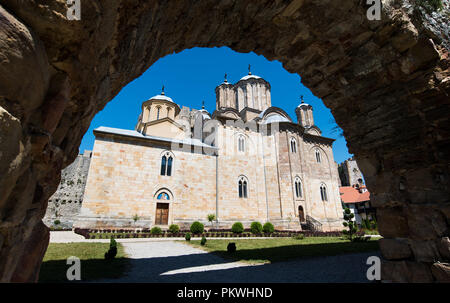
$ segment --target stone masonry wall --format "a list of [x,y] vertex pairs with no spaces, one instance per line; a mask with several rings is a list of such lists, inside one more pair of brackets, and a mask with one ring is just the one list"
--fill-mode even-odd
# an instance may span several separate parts
[[[227,46],[238,52],[254,52],[271,60],[278,60],[288,72],[299,74],[303,83],[330,109],[337,123],[343,130],[350,153],[354,154],[376,207],[379,230],[386,240],[381,249],[385,261],[382,265],[382,279],[393,281],[450,281],[450,244],[449,157],[449,112],[450,74],[448,0],[443,0],[445,9],[440,12],[424,13],[416,9],[413,0],[383,0],[380,20],[368,20],[366,1],[352,0],[303,0],[281,1],[264,0],[194,1],[127,1],[81,0],[82,16],[80,21],[67,20],[67,2],[62,0],[2,0],[0,8],[0,143],[0,281],[36,281],[49,238],[48,228],[42,223],[48,200],[58,187],[61,170],[76,158],[81,140],[93,118],[120,90],[165,55],[191,48]],[[395,255],[400,245],[405,253]]]
[[359,179],[364,180],[361,172],[358,166],[356,161],[352,158],[351,158],[347,160],[346,160],[342,163],[338,165],[339,175],[341,186],[352,186],[359,183],[358,181]]
[[[55,228],[72,228],[73,223],[80,211],[83,202],[84,194],[90,163],[92,152],[87,150],[82,154],[78,155],[74,162],[65,168],[61,173],[61,181],[56,192],[49,199],[46,213],[43,221],[47,226]],[[54,223],[57,219],[59,223]]]

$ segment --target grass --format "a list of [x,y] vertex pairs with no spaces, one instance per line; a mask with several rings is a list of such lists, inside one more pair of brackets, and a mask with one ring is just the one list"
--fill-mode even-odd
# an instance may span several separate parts
[[[191,240],[189,243],[193,246],[200,248],[224,258],[239,261],[251,263],[269,263],[289,260],[294,259],[315,257],[332,256],[349,253],[356,253],[376,251],[379,249],[378,244],[378,239],[365,242],[351,242],[338,237],[306,237],[302,240],[290,238],[266,239],[213,240],[208,239],[205,246],[201,246],[199,240]],[[231,242],[236,243],[237,251],[231,255],[227,251],[227,245]]]
[[122,245],[117,242],[117,255],[115,259],[108,261],[104,259],[104,254],[109,248],[109,243],[50,243],[44,258],[40,271],[39,282],[68,282],[66,276],[66,271],[72,265],[67,265],[66,261],[68,257],[73,256],[80,258],[81,262],[81,282],[105,278],[117,278],[122,276],[128,267],[128,262]]

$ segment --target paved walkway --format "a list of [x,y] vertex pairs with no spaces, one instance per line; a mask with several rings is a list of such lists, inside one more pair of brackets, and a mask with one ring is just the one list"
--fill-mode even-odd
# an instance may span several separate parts
[[224,283],[228,282],[245,283],[277,283],[282,282],[286,283],[309,282],[346,282],[350,283],[361,282],[367,282],[366,273],[368,267],[365,263],[368,257],[377,253],[364,253],[306,259],[259,265],[250,265],[246,263],[229,261],[186,244],[170,241],[149,241],[147,242],[134,242],[123,243],[126,252],[130,258],[131,266],[130,271],[123,277],[119,279],[103,280],[95,282],[165,282],[188,283]]
[[[251,265],[241,262],[231,262],[209,253],[181,242],[175,242],[176,238],[151,238],[149,239],[119,239],[130,259],[130,270],[124,277],[117,279],[99,280],[94,282],[144,282],[209,283],[224,283],[228,282],[247,283],[267,283],[328,282],[345,282],[349,283],[360,282],[367,282],[366,273],[368,266],[366,262],[367,258],[378,253],[361,253],[336,256],[294,260],[261,265]],[[50,241],[54,243],[85,242],[109,242],[108,239],[87,240],[82,237],[71,232],[60,232],[51,232]],[[230,237],[223,240],[230,240]]]

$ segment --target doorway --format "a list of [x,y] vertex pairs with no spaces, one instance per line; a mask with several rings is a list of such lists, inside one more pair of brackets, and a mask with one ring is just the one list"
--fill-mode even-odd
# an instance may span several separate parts
[[156,212],[156,217],[155,224],[158,225],[168,225],[169,208],[169,204],[167,203],[157,203]]
[[300,222],[305,222],[304,211],[302,206],[299,206],[298,209],[299,218]]

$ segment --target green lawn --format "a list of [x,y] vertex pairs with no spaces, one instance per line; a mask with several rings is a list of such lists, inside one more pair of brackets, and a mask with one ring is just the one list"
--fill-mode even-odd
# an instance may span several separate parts
[[67,282],[66,271],[72,265],[67,265],[66,261],[68,257],[73,256],[80,258],[81,262],[81,282],[105,278],[117,278],[123,275],[129,265],[125,255],[123,247],[120,243],[116,243],[118,249],[116,258],[108,261],[104,259],[104,254],[109,248],[109,243],[50,243],[44,258],[41,268],[39,278],[39,282]]
[[[215,240],[209,238],[205,246],[201,246],[199,240],[192,240],[188,243],[196,247],[201,248],[225,258],[238,261],[242,261],[252,263],[268,263],[288,260],[293,259],[326,256],[332,256],[341,254],[365,252],[375,251],[379,250],[378,243],[378,239],[365,242],[351,242],[338,237],[306,237],[302,240],[290,238],[264,239]],[[236,243],[237,251],[231,255],[227,251],[227,245],[231,242]]]

